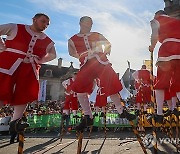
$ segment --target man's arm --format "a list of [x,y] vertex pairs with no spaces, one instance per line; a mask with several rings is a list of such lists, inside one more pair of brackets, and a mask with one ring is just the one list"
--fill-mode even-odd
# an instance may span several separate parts
[[54,46],[54,42],[53,42],[49,44],[46,51],[47,54],[41,59],[40,60],[36,59],[36,62],[40,64],[48,62],[56,58],[56,51]]
[[[9,36],[9,38],[11,34],[12,36],[11,37],[13,37],[16,35],[17,29],[17,25],[15,24],[2,24],[4,25],[0,25],[0,35],[1,36],[3,35]],[[4,51],[6,48],[4,43],[1,38],[2,37],[0,37],[0,52]]]
[[71,56],[79,59],[79,56],[74,45],[73,41],[70,39],[68,41],[68,47],[69,55]]
[[67,88],[70,83],[69,79],[68,79],[64,81],[63,80],[62,84],[65,89],[67,89]]
[[151,43],[149,47],[149,51],[152,52],[153,52],[156,45],[158,41],[158,37],[159,27],[159,22],[157,20],[153,19],[151,22],[151,27],[152,31],[151,38]]
[[109,54],[110,56],[111,48],[111,44],[104,36],[100,34],[100,36],[101,44],[104,45],[104,52],[105,54]]

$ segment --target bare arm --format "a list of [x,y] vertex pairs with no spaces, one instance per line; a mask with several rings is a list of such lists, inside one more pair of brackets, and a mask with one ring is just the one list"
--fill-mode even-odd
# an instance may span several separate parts
[[56,58],[56,52],[53,41],[52,43],[48,44],[50,45],[48,46],[46,51],[47,53],[42,59],[35,61],[40,64],[48,62]]
[[105,54],[109,54],[110,56],[111,48],[111,44],[104,36],[100,34],[100,36],[101,44],[104,45],[104,52]]
[[69,55],[71,56],[79,59],[79,56],[74,45],[73,41],[70,39],[68,41],[68,47]]
[[151,27],[152,31],[151,38],[151,43],[149,47],[149,51],[152,52],[153,52],[154,49],[158,41],[158,34],[159,28],[159,24],[157,20],[153,19],[151,22]]
[[[9,37],[10,38],[11,36],[11,40],[16,34],[17,30],[17,25],[15,24],[2,24],[4,25],[0,25],[0,36],[2,36],[3,35],[5,35]],[[1,38],[1,37],[0,38],[0,52],[4,51],[6,48],[4,43]]]

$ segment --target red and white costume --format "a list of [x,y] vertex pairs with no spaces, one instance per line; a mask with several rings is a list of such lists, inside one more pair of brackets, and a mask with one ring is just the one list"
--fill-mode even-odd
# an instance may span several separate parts
[[94,103],[95,108],[96,107],[105,107],[107,103],[107,96],[106,96],[104,91],[104,87],[101,86],[100,81],[99,79],[96,79],[96,83],[98,87],[97,92],[95,105]]
[[0,25],[0,35],[7,35],[7,38],[5,42],[5,46],[0,40],[0,50],[1,48],[0,57],[0,100],[6,101],[12,105],[26,104],[33,101],[38,99],[39,85],[39,81],[38,83],[40,65],[35,62],[36,59],[42,59],[46,55],[47,51],[51,50],[55,50],[54,48],[54,44],[50,38],[46,34],[42,33],[36,33],[31,30],[29,25],[15,24],[7,24],[5,25]]
[[[64,106],[63,110],[71,110],[69,109],[74,110],[78,110],[78,105],[77,94],[75,92],[71,91],[69,92],[65,91],[65,99]],[[74,80],[74,78],[69,78],[71,79],[68,79],[62,82],[63,87],[64,85],[64,87],[66,91],[69,87],[70,86],[73,84]]]
[[70,55],[74,54],[78,54],[81,68],[76,77],[76,79],[73,85],[72,86],[72,90],[78,93],[90,93],[92,92],[94,79],[99,78],[103,87],[104,87],[104,93],[108,96],[115,94],[122,90],[122,86],[115,71],[112,69],[111,65],[106,56],[107,55],[103,53],[102,45],[102,41],[104,40],[101,40],[102,34],[100,34],[96,32],[88,32],[90,33],[82,34],[77,34],[71,37],[69,41],[74,48],[76,49],[76,53],[70,53]]
[[[152,30],[155,26],[158,31],[158,39],[160,43],[162,43],[159,49],[157,63],[158,67],[157,76],[157,81],[155,85],[155,89],[165,89],[165,90],[169,89],[169,86],[171,86],[171,91],[172,93],[180,91],[180,81],[179,83],[180,75],[180,71],[179,67],[180,63],[180,20],[170,17],[166,15],[162,15],[155,17],[156,18],[151,21]],[[163,66],[165,64],[162,64],[162,68],[161,67],[161,63],[159,62],[164,62],[169,63],[165,65],[167,66]],[[163,68],[169,66],[168,70],[164,71]]]
[[149,71],[145,69],[141,69],[141,70],[136,71],[131,75],[134,77],[135,81],[135,87],[137,91],[136,98],[136,102],[139,103],[146,103],[151,101],[151,90],[150,86],[151,82],[150,77],[150,73]]

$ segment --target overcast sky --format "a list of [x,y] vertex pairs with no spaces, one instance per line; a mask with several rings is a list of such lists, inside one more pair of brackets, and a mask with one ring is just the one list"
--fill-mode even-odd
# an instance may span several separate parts
[[[31,24],[33,15],[40,12],[45,13],[49,15],[51,20],[50,26],[48,28],[45,32],[52,38],[56,45],[57,53],[59,59],[59,57],[63,58],[63,66],[70,66],[70,61],[74,61],[74,67],[79,68],[79,61],[69,56],[67,49],[67,40],[73,35],[79,32],[79,17],[86,15],[91,16],[94,22],[93,26],[92,31],[96,31],[101,33],[111,42],[112,46],[112,52],[109,58],[116,72],[119,72],[121,77],[128,66],[126,60],[130,61],[131,67],[133,69],[140,69],[142,64],[143,64],[143,60],[150,59],[150,54],[148,50],[148,47],[150,43],[150,38],[151,30],[149,22],[152,20],[155,12],[160,9],[164,9],[164,0],[5,0],[1,0],[0,20],[0,24],[11,23],[18,23]],[[154,53],[155,58],[156,58],[158,47],[158,45]],[[57,59],[53,61],[52,60],[51,64],[57,64]]]

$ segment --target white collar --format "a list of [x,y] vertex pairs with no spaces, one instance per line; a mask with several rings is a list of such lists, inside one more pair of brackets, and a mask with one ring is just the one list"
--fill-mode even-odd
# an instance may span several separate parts
[[25,28],[28,33],[32,36],[36,35],[38,38],[39,39],[45,39],[47,37],[45,33],[42,32],[40,33],[35,32],[30,29],[30,25],[25,25]]
[[83,33],[85,34],[78,33],[77,36],[80,37],[90,36],[92,33],[93,32],[89,32],[87,33]]

